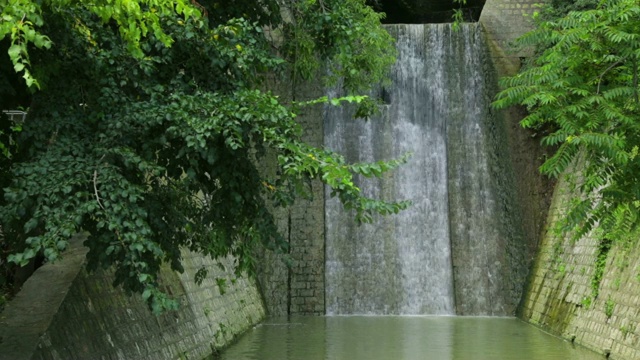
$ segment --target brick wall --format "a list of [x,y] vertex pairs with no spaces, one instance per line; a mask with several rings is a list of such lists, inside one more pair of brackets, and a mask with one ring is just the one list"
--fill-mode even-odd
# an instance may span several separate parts
[[[570,192],[566,182],[561,181],[555,188],[551,206],[528,285],[519,314],[522,319],[569,340],[615,359],[640,359],[640,299],[640,248],[627,247],[615,243],[608,254],[603,278],[599,286],[599,295],[593,299],[592,282],[599,250],[598,243],[593,237],[586,237],[576,241],[556,236],[549,230],[562,214],[566,203],[574,195]],[[538,233],[546,212],[548,194],[554,183],[534,175],[546,151],[538,146],[535,135],[520,128],[517,123],[524,115],[523,109],[512,108],[505,111],[505,118],[509,124],[508,146],[512,149],[518,176],[519,200],[524,206],[524,225],[530,233]],[[520,57],[532,56],[530,49],[515,49],[511,45],[516,38],[532,28],[531,18],[527,16],[537,9],[535,0],[487,0],[480,19],[486,34],[495,68],[500,76],[516,74],[520,66]]]
[[[196,254],[188,252],[183,253],[184,273],[178,274],[165,267],[161,270],[162,287],[180,301],[180,310],[156,317],[151,313],[139,295],[127,296],[121,290],[112,287],[113,275],[109,272],[100,271],[89,275],[83,268],[84,252],[72,249],[63,261],[43,266],[28,280],[23,289],[2,314],[0,322],[0,359],[176,359],[180,358],[203,359],[263,319],[265,313],[261,298],[253,281],[241,278],[236,280],[230,270],[232,259],[222,261],[228,271],[221,270],[215,262]],[[209,270],[209,275],[200,286],[194,283],[194,275],[203,265]],[[47,272],[52,279],[68,278],[67,282],[52,283],[42,277]],[[217,279],[226,279],[224,289],[220,288]]]
[[[614,243],[607,255],[603,278],[600,283],[598,295],[594,300],[592,290],[592,282],[599,250],[598,242],[594,238],[587,236],[577,241],[555,236],[553,232],[547,231],[542,241],[529,287],[523,302],[521,317],[525,320],[564,338],[603,354],[609,354],[610,359],[640,359],[640,248],[636,246],[627,247],[623,244]],[[562,180],[556,188],[548,222],[548,229],[563,215],[566,202],[574,195],[569,191],[566,181]]]
[[[298,198],[289,209],[275,209],[275,215],[278,220],[281,233],[288,239],[289,247],[290,267],[285,266],[277,254],[262,253],[262,263],[257,273],[269,315],[276,316],[291,315],[324,315],[325,311],[324,294],[325,290],[324,277],[324,255],[325,251],[324,234],[324,185],[320,180],[314,180],[309,183],[309,199]],[[291,80],[272,79],[269,87],[279,94],[282,99],[291,99],[301,101],[319,98],[325,94],[320,81],[311,81],[293,87]],[[320,104],[302,109],[296,119],[303,128],[303,140],[314,146],[322,147],[324,135],[323,126],[323,109]],[[264,171],[274,171],[268,165],[271,160],[266,159]]]
[[[300,199],[292,206],[290,215],[291,227],[290,233],[292,264],[290,279],[290,290],[291,304],[289,314],[307,314],[324,315],[325,311],[324,295],[325,291],[324,275],[325,257],[324,196],[324,184],[318,180],[313,180],[311,184],[311,198],[307,200]],[[305,110],[298,118],[304,129],[303,140],[314,146],[322,147],[324,138],[322,106],[316,105]],[[316,83],[317,87],[309,86],[301,92],[299,100],[314,98],[324,95],[321,88]]]

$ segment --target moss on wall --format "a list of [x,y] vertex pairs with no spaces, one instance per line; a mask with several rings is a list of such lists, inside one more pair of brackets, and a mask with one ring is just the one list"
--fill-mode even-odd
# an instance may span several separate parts
[[524,320],[569,340],[603,354],[608,354],[610,359],[640,359],[640,278],[640,248],[631,246],[629,243],[613,242],[604,257],[600,242],[591,235],[575,241],[568,237],[559,237],[551,230],[554,224],[564,213],[565,205],[570,198],[577,195],[570,192],[567,182],[563,178],[556,188],[552,206],[548,220],[547,230],[542,242],[528,290],[524,299],[521,316]]

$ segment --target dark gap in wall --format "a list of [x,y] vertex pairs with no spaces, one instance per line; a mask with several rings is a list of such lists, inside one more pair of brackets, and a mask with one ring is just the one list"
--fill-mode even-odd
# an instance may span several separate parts
[[392,101],[390,92],[384,87],[381,87],[379,97],[380,101],[385,105],[390,105]]
[[612,246],[613,240],[607,237],[603,237],[605,238],[601,239],[598,247],[597,258],[595,266],[595,270],[591,280],[591,285],[593,300],[597,299],[600,289],[601,281],[604,276],[607,260],[608,254]]
[[463,16],[465,22],[477,22],[486,0],[467,0],[465,5],[461,6],[451,0],[367,0],[368,4],[373,7],[376,11],[385,13],[387,17],[381,21],[386,24],[413,23],[419,24],[424,23],[446,23],[451,22],[455,9],[461,8]]

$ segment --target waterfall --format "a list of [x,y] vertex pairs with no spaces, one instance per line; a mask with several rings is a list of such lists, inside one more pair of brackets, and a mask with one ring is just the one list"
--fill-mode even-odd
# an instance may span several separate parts
[[[511,206],[507,197],[509,179],[501,163],[500,127],[491,112],[489,91],[491,79],[487,80],[486,50],[479,25],[467,23],[454,32],[449,24],[426,24],[422,25],[390,25],[386,28],[397,39],[398,60],[391,73],[392,84],[378,90],[376,96],[386,100],[380,115],[367,121],[351,119],[352,108],[325,107],[325,146],[342,154],[351,162],[386,160],[399,157],[408,152],[412,154],[409,163],[379,179],[355,179],[364,195],[389,200],[412,200],[412,207],[396,216],[377,218],[374,223],[358,226],[335,197],[325,199],[326,231],[325,298],[327,314],[371,314],[504,315],[513,311],[515,304],[510,300],[515,286],[508,276],[508,266],[515,256],[510,242],[517,241],[509,214]],[[330,90],[330,96],[341,96],[340,91]]]

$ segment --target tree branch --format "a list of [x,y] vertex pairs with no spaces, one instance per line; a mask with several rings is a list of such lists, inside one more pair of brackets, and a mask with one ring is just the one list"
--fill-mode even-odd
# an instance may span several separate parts
[[101,209],[106,211],[105,207],[103,205],[99,196],[98,190],[97,187],[97,178],[98,174],[96,169],[94,172],[93,182],[94,192],[94,193],[99,206],[100,206]]
[[603,73],[599,75],[598,80],[598,82],[596,94],[599,94],[600,92],[600,87],[603,76],[614,67],[619,64],[623,62],[628,57],[623,57],[625,58],[620,59],[614,63],[609,66]]

